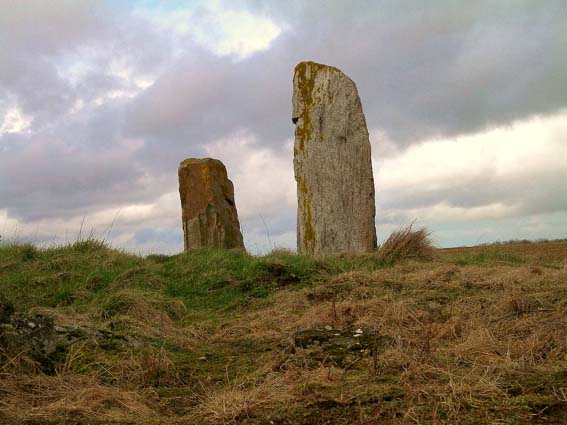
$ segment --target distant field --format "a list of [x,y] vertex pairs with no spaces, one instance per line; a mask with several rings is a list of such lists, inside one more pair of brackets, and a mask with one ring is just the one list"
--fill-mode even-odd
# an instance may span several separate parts
[[[156,255],[141,257],[113,250],[96,241],[83,241],[62,248],[38,249],[30,245],[0,246],[0,423],[13,424],[369,424],[567,424],[567,243],[520,244],[437,250],[431,261],[381,262],[376,254],[356,257],[316,258],[280,252],[257,258],[239,252],[201,251],[171,256]],[[45,346],[18,336],[17,325],[25,319],[31,334],[51,317],[57,328],[58,348],[42,356]]]
[[494,245],[438,249],[438,252],[445,258],[457,257],[461,255],[467,255],[485,253],[503,252],[521,256],[532,261],[561,261],[567,258],[567,242],[548,242],[544,243],[521,243]]

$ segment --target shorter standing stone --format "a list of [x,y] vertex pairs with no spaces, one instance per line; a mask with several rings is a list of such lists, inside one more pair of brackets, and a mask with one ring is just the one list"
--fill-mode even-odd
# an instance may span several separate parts
[[178,170],[184,237],[184,247],[185,251],[204,248],[244,249],[244,246],[235,204],[233,183],[228,179],[226,168],[221,161],[209,158],[199,159],[191,158],[181,162]]

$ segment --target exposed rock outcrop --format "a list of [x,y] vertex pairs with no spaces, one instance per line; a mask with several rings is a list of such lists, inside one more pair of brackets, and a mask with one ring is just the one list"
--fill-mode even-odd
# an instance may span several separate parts
[[339,329],[326,325],[297,331],[290,336],[290,356],[287,360],[292,362],[299,359],[301,363],[314,361],[320,364],[329,361],[337,365],[343,366],[351,364],[361,358],[371,355],[376,356],[390,349],[396,345],[395,339],[387,335],[379,335],[374,329],[366,328],[347,328]]
[[365,119],[355,83],[337,68],[310,62],[301,62],[296,66],[293,81],[292,120],[295,124],[294,167],[298,196],[297,241],[299,252],[327,255],[340,254],[356,254],[370,252],[376,248],[375,209],[374,185],[371,158],[371,148]]
[[41,363],[45,363],[48,359],[57,349],[57,336],[52,318],[41,314],[24,314],[14,313],[9,319],[0,324],[0,347],[4,355],[13,356],[20,354],[26,355],[32,359]]
[[190,158],[182,161],[178,169],[179,181],[179,188],[181,200],[185,250],[207,248],[244,249],[243,241],[234,198],[234,190],[232,182],[228,178],[226,169],[221,161],[209,158],[199,159]]
[[[52,317],[38,313],[17,313],[10,307],[10,312],[0,317],[0,364],[7,359],[19,358],[23,356],[40,366],[42,370],[52,373],[56,363],[71,345],[79,341],[90,341],[102,348],[116,347],[139,348],[144,347],[144,341],[134,336],[120,334],[104,329],[74,326],[57,326]],[[0,310],[8,304],[0,296]]]

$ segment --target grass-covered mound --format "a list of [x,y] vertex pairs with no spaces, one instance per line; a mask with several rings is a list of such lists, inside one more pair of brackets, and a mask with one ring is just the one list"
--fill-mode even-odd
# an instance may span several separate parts
[[[567,397],[567,293],[566,244],[527,244],[520,250],[508,246],[429,251],[426,262],[375,254],[358,257],[315,258],[282,251],[259,257],[231,251],[201,251],[171,256],[137,256],[114,250],[97,241],[86,241],[63,247],[42,249],[27,245],[0,245],[0,423],[269,423],[280,424],[423,423],[564,423]],[[40,326],[52,332],[38,345],[27,343]],[[299,344],[299,335],[316,335],[319,340]]]

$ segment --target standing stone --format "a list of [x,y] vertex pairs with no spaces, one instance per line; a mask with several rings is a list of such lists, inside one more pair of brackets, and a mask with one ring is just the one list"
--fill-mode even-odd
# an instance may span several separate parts
[[181,162],[178,170],[179,180],[179,189],[181,200],[185,251],[203,248],[233,248],[244,249],[244,246],[235,204],[233,183],[228,179],[226,168],[221,161],[209,158],[199,159],[190,158]]
[[374,185],[371,158],[371,149],[365,117],[355,83],[337,68],[312,62],[301,62],[296,66],[293,81],[292,120],[295,125],[294,166],[298,197],[297,240],[299,252],[327,255],[364,253],[374,251],[376,244]]

